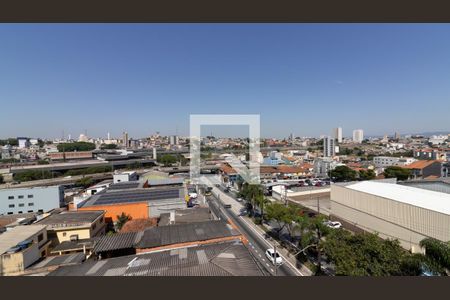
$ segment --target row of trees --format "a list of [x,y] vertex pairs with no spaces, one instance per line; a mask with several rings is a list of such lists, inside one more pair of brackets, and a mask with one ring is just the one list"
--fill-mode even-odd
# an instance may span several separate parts
[[64,152],[87,151],[91,151],[96,149],[96,147],[94,143],[84,142],[75,142],[71,143],[61,143],[57,145],[57,148],[59,152]]
[[300,260],[305,260],[309,257],[315,257],[317,264],[316,274],[322,273],[322,257],[326,256],[326,260],[334,265],[336,275],[359,276],[417,276],[427,271],[433,274],[448,275],[450,268],[450,242],[445,243],[431,238],[421,240],[421,245],[425,250],[425,254],[413,254],[402,248],[398,240],[388,239],[381,239],[377,234],[369,233],[354,233],[341,229],[331,229],[324,224],[325,216],[310,217],[300,207],[292,204],[286,206],[281,203],[275,202],[266,205],[265,219],[270,220],[277,224],[276,233],[280,239],[281,230],[286,229],[290,241],[298,248]]
[[[376,176],[374,171],[369,169],[367,170],[362,170],[356,171],[346,166],[339,166],[330,172],[330,177],[334,178],[338,182],[350,181],[359,180],[370,180],[375,179]],[[385,178],[396,178],[399,180],[406,180],[410,177],[411,173],[409,169],[407,169],[397,166],[392,166],[385,168],[384,174]]]
[[165,154],[157,157],[157,162],[163,164],[163,166],[168,167],[179,162],[183,165],[183,166],[187,164],[187,160],[184,156],[180,154],[176,155]]
[[99,173],[104,173],[113,171],[111,166],[98,166],[96,167],[91,167],[82,169],[70,170],[66,171],[65,173],[56,171],[40,170],[29,170],[22,172],[14,174],[14,180],[23,182],[28,181],[46,179],[63,176],[70,176],[85,175]]
[[366,170],[362,170],[356,171],[346,166],[339,166],[330,172],[330,177],[335,179],[335,181],[340,182],[346,181],[363,180],[368,180],[375,179],[376,176],[374,171],[370,169]]
[[434,239],[424,239],[421,244],[426,254],[413,254],[402,248],[398,240],[382,239],[376,234],[370,233],[352,233],[342,229],[332,229],[325,225],[326,218],[321,215],[311,217],[301,206],[292,204],[287,205],[279,202],[271,202],[265,197],[261,186],[238,182],[240,189],[239,196],[247,200],[247,208],[252,216],[258,207],[261,214],[254,221],[271,221],[274,225],[274,236],[281,240],[281,232],[288,232],[284,236],[289,240],[290,244],[295,246],[299,260],[304,261],[309,257],[314,257],[317,263],[316,274],[322,273],[322,260],[324,256],[328,262],[334,264],[336,275],[361,276],[414,276],[421,275],[425,271],[442,275],[448,275],[450,268],[450,242],[445,243]]

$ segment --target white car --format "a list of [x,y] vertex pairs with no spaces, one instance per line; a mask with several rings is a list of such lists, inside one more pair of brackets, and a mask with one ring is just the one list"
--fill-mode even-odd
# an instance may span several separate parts
[[242,202],[243,200],[243,198],[240,198],[240,197],[235,200],[238,202]]
[[267,249],[265,253],[267,258],[268,258],[271,263],[274,264],[281,265],[283,262],[282,258],[278,253],[278,252],[275,253],[274,249]]
[[338,229],[342,227],[342,224],[340,222],[336,221],[329,221],[325,222],[325,225],[329,227],[334,229]]
[[192,199],[196,199],[198,196],[198,194],[194,192],[190,193],[189,192],[189,197]]

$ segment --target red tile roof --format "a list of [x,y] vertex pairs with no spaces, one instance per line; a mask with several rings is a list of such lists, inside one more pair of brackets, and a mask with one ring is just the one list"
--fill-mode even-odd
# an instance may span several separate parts
[[429,166],[438,161],[434,160],[419,160],[403,167],[403,168],[412,169],[424,169],[424,168]]

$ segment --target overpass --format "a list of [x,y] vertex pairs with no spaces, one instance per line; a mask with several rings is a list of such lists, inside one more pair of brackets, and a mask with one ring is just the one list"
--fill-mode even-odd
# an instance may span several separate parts
[[156,165],[155,160],[151,159],[129,159],[127,160],[108,161],[98,160],[88,160],[76,162],[55,163],[51,164],[43,165],[16,166],[9,169],[9,173],[15,174],[31,170],[36,171],[65,171],[75,169],[80,169],[92,167],[100,167],[105,166],[118,167],[127,166],[131,164],[151,164]]

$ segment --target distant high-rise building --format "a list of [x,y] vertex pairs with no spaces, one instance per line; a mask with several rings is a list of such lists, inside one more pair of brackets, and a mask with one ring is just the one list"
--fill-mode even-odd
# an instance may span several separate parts
[[358,143],[362,143],[362,142],[364,138],[364,134],[362,129],[357,129],[353,131],[353,142]]
[[329,136],[323,138],[323,149],[324,157],[331,157],[335,155],[335,139]]
[[336,128],[335,127],[334,133],[334,137],[338,143],[342,143],[343,136],[342,135],[342,128],[340,127]]
[[173,135],[169,137],[169,144],[172,145],[178,145],[178,137],[177,135]]
[[400,133],[396,132],[395,133],[394,138],[397,140],[399,140],[401,137]]
[[123,140],[122,142],[124,147],[127,148],[128,146],[128,140],[129,142],[128,134],[127,132],[123,132]]

